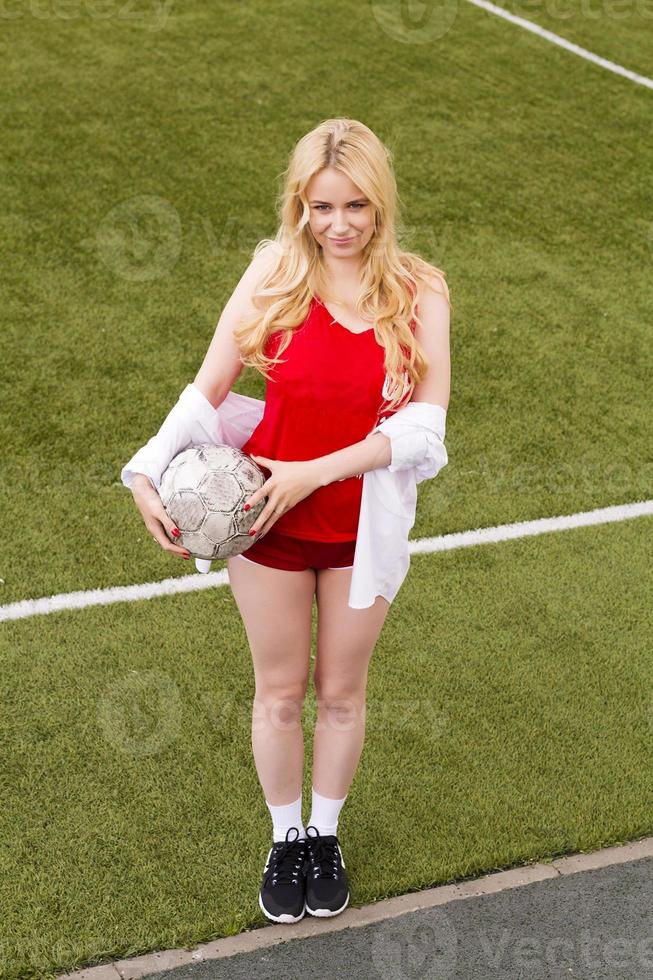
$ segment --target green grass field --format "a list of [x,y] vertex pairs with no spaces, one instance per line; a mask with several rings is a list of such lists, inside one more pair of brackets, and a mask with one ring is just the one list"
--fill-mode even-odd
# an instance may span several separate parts
[[[324,118],[345,114],[367,123],[392,148],[404,213],[402,242],[446,271],[452,299],[452,392],[447,421],[448,467],[421,486],[413,539],[653,498],[650,389],[653,234],[653,92],[463,1],[441,37],[401,20],[398,3],[197,3],[190,8],[114,7],[111,16],[53,3],[5,7],[2,18],[2,416],[2,603],[194,574],[154,544],[119,476],[122,465],[153,434],[201,363],[220,313],[259,239],[274,235],[277,180],[295,141]],[[412,569],[390,611],[370,667],[366,747],[340,820],[355,905],[504,867],[630,840],[653,832],[653,721],[650,586],[651,517],[412,557]],[[0,976],[24,980],[161,948],[192,944],[268,924],[256,902],[271,826],[250,753],[252,670],[244,628],[228,586],[205,591],[24,618],[0,626]],[[506,8],[638,73],[653,78],[653,41],[645,8],[578,5]],[[315,698],[306,701],[305,803],[308,807]],[[262,398],[265,379],[246,371],[234,390]]]

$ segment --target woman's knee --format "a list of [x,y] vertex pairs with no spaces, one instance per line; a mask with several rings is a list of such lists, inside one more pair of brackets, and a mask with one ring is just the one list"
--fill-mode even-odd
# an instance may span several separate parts
[[314,685],[317,703],[327,709],[338,710],[340,706],[350,704],[359,706],[365,702],[366,690],[366,684],[363,680],[355,686],[347,684],[339,684],[332,681],[325,683],[314,680]]
[[307,680],[298,684],[278,686],[257,683],[253,707],[253,714],[255,723],[260,726],[272,724],[275,728],[288,729],[300,724],[308,684]]
[[308,675],[292,680],[288,680],[278,683],[273,680],[269,680],[264,676],[256,676],[255,698],[262,703],[269,705],[273,705],[279,702],[296,703],[302,705],[305,699],[308,687]]
[[350,730],[355,727],[365,718],[366,704],[364,691],[341,691],[337,693],[332,693],[327,696],[317,696],[317,707],[320,725],[326,722],[327,726],[340,730]]
[[343,658],[333,653],[325,644],[320,644],[319,640],[313,679],[313,685],[318,702],[328,708],[333,707],[335,711],[339,702],[347,702],[361,705],[365,700],[370,665],[373,649],[361,650],[359,648],[351,649],[349,658]]
[[318,710],[322,715],[327,715],[340,723],[346,723],[360,718],[365,709],[368,674],[368,664],[363,662],[355,672],[350,671],[344,672],[333,666],[319,669],[319,662],[314,672],[313,682]]

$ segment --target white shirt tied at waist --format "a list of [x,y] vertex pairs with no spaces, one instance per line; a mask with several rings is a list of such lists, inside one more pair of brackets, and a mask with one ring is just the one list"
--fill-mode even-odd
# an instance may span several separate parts
[[[449,462],[445,445],[446,410],[442,406],[425,402],[410,402],[372,429],[369,436],[378,431],[389,437],[391,444],[391,464],[364,472],[357,538],[348,603],[350,608],[369,608],[379,594],[392,603],[407,574],[410,562],[408,535],[415,522],[418,483],[437,474]],[[205,443],[224,444],[240,450],[263,417],[266,402],[230,391],[218,408],[214,408],[194,384],[188,384],[156,435],[130,459],[121,472],[121,482],[130,489],[135,472],[146,474],[158,490],[164,472],[173,458],[188,447]],[[196,561],[198,570],[208,571],[208,563]]]

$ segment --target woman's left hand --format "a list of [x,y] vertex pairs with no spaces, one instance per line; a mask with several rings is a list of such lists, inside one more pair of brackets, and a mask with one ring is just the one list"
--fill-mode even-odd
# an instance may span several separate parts
[[285,461],[273,460],[252,454],[251,458],[259,465],[271,471],[271,475],[260,489],[256,490],[244,503],[251,507],[267,496],[268,502],[250,530],[256,532],[256,540],[260,540],[281,516],[323,484],[317,460],[299,461]]

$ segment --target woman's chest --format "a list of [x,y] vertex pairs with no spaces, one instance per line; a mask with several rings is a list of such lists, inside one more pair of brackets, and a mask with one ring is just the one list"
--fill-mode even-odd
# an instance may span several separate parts
[[[345,411],[368,418],[373,417],[381,410],[384,399],[383,393],[385,380],[384,349],[376,341],[373,330],[357,335],[351,334],[343,327],[334,325],[331,329],[323,322],[310,319],[293,333],[289,346],[279,355],[284,363],[275,365],[271,370],[272,385],[268,389],[267,397],[273,396],[298,409],[318,413]],[[276,354],[279,342],[271,344],[270,351]]]
[[358,315],[355,305],[348,303],[331,303],[331,309],[328,309],[323,302],[316,298],[315,302],[321,307],[322,314],[334,325],[340,329],[346,330],[353,335],[360,335],[368,330],[373,331],[374,324],[368,320],[364,320]]

